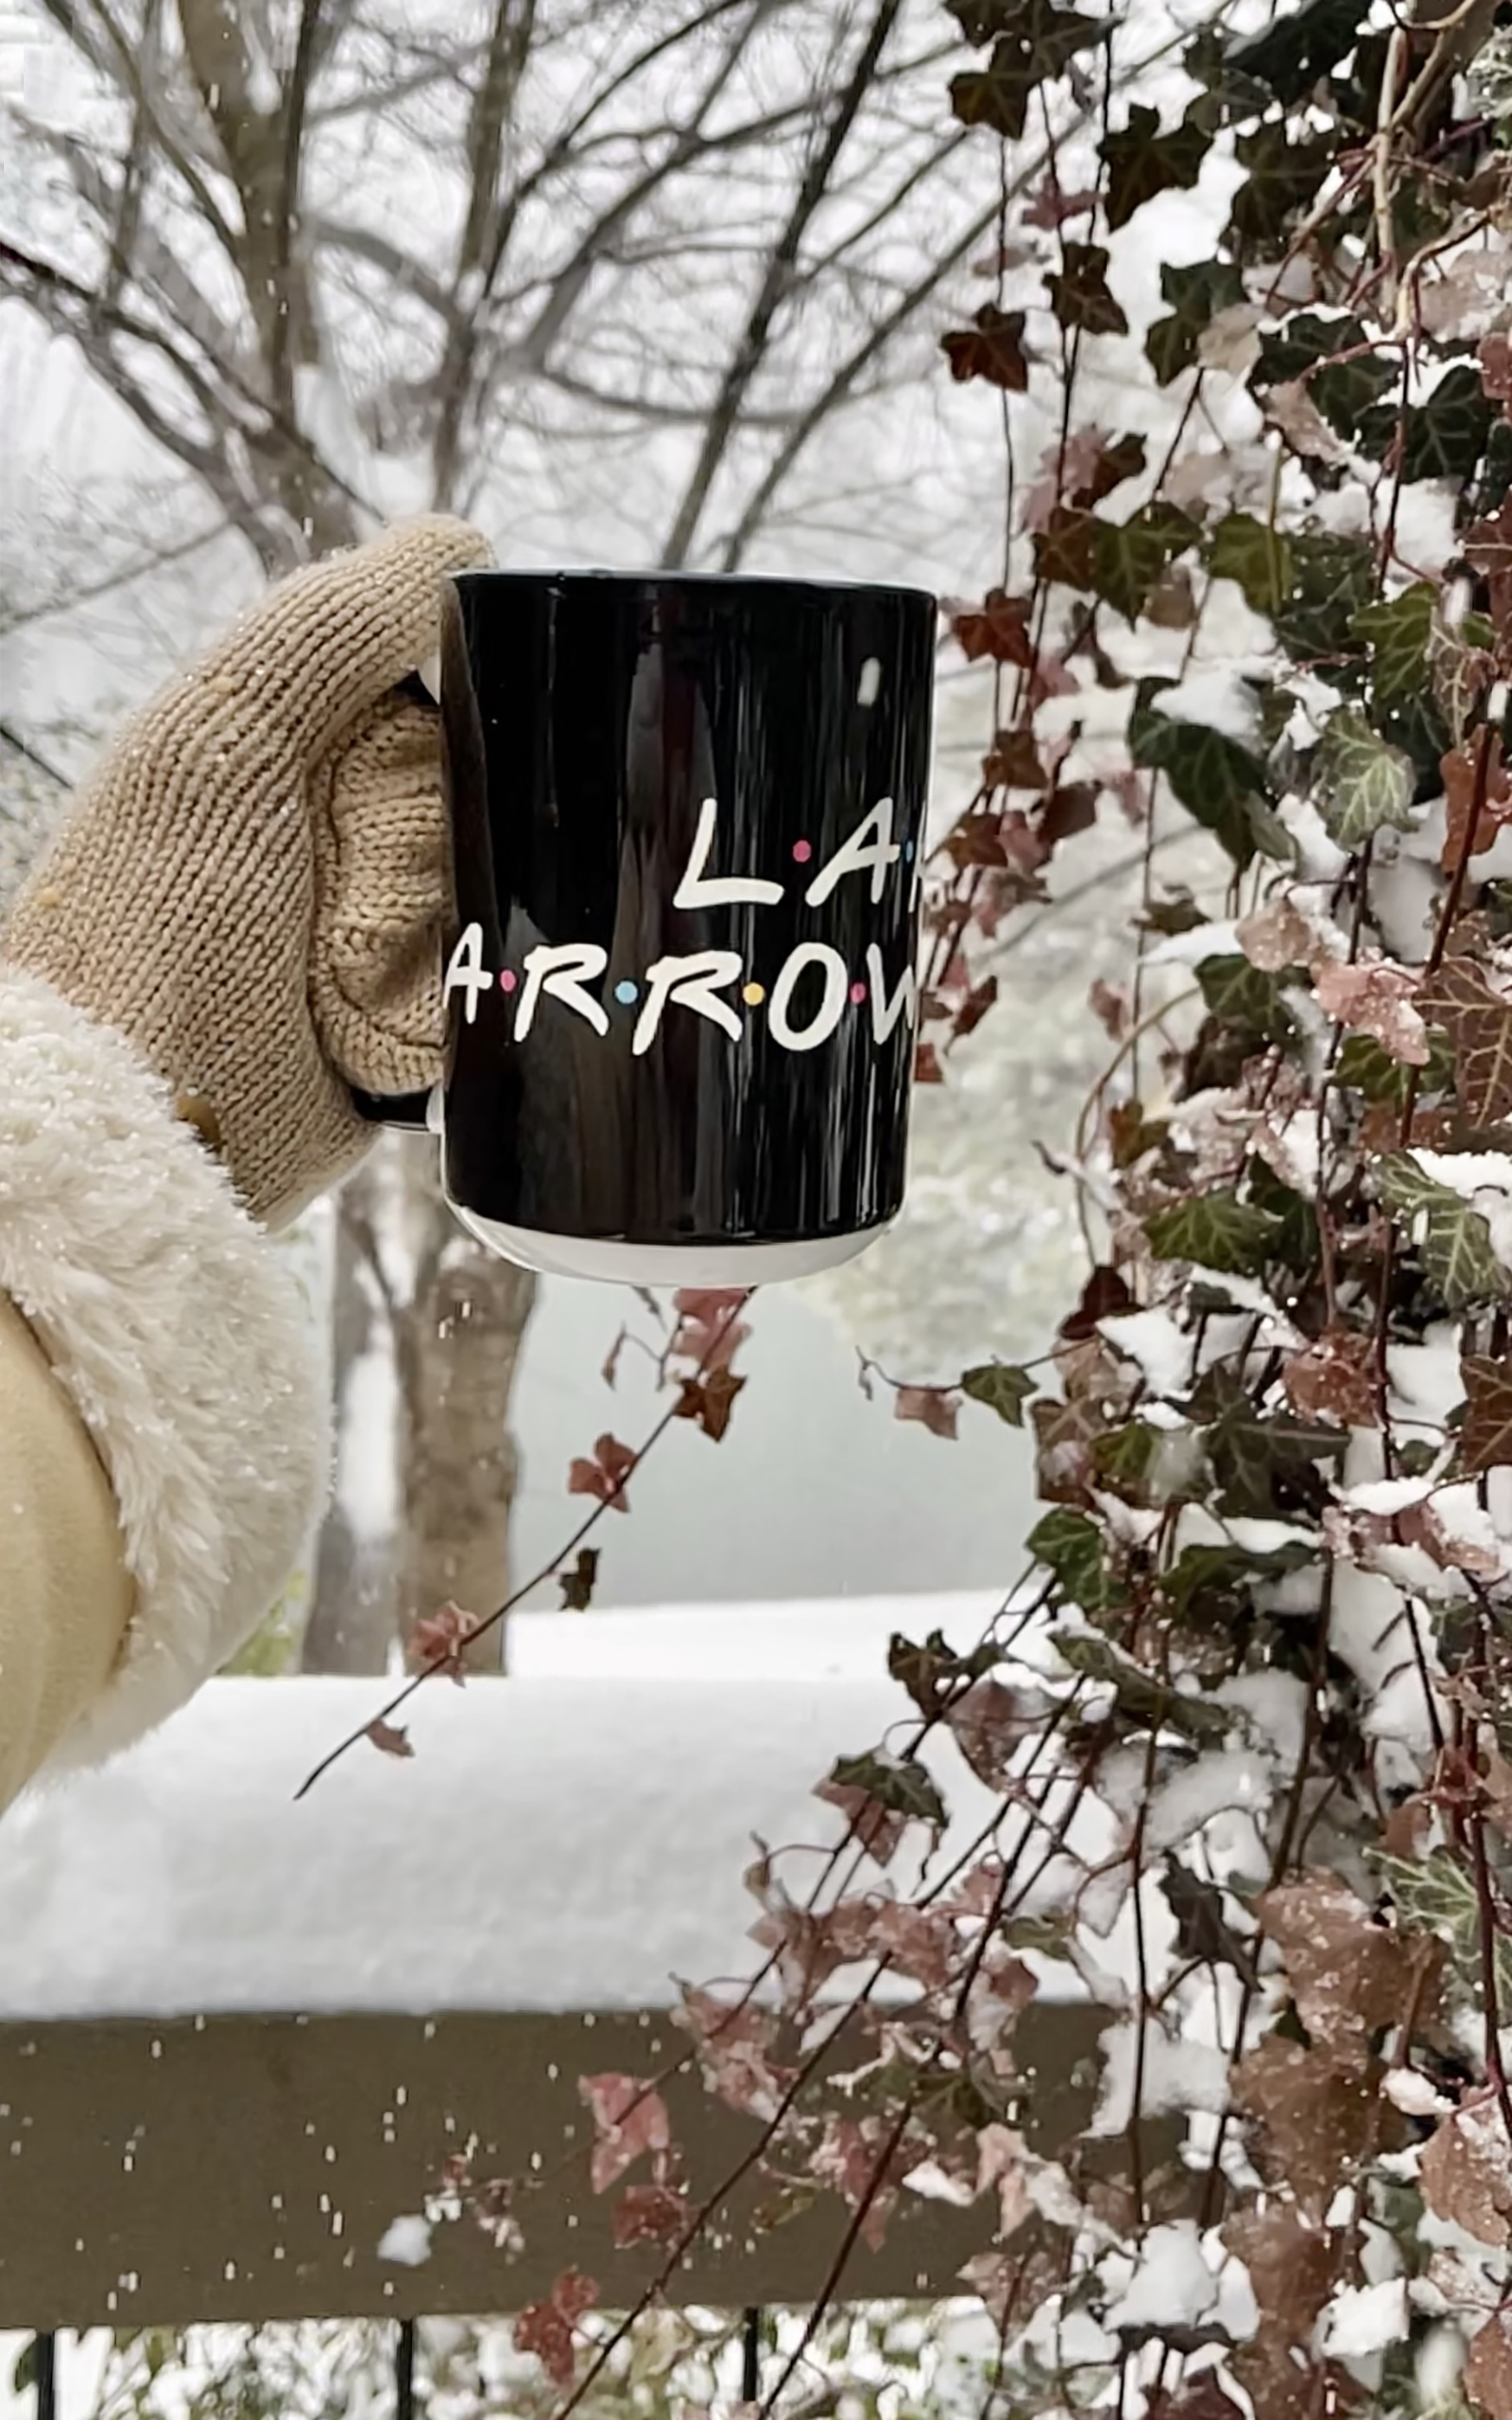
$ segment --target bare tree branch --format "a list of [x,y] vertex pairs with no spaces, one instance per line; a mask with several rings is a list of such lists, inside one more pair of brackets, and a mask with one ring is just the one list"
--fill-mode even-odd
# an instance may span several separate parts
[[454,295],[482,265],[492,236],[499,205],[499,181],[506,131],[512,112],[535,21],[535,0],[498,0],[482,77],[473,98],[465,147],[470,200],[454,268]]
[[275,397],[282,397],[287,389],[286,366],[296,313],[303,303],[302,283],[296,293],[293,247],[300,189],[303,134],[309,88],[317,56],[322,0],[302,0],[294,60],[283,97],[283,147],[273,236],[272,280],[276,308],[269,335],[268,383]]
[[[211,359],[245,369],[237,331],[215,308],[155,226],[150,220],[135,228],[130,275],[140,290],[158,299],[169,325],[178,324]],[[103,233],[115,218],[121,207],[120,187],[112,183],[97,155],[72,134],[37,123],[13,107],[10,117],[26,138],[61,160],[75,188]],[[116,296],[109,294],[106,301],[113,307]]]
[[[699,152],[705,123],[731,81],[758,27],[788,0],[742,0],[743,17],[705,83],[691,119],[678,131],[663,156],[636,179],[594,219],[556,278],[536,320],[520,341],[495,349],[490,367],[494,372],[541,369],[558,334],[579,300],[607,247],[656,190]],[[442,407],[433,455],[438,499],[446,502],[455,490],[463,426],[475,410],[474,372],[480,351],[479,334],[470,328],[441,372]],[[528,188],[522,182],[497,212],[491,251],[485,266],[479,307],[491,293]],[[699,23],[730,13],[728,0],[721,0]],[[663,55],[672,44],[669,39],[657,46],[656,55]],[[559,156],[559,144],[547,156]]]
[[902,0],[882,0],[825,133],[803,173],[787,219],[772,251],[765,273],[712,410],[696,462],[663,548],[663,560],[674,568],[684,562],[716,472],[729,444],[746,395],[766,352],[774,320],[786,292],[805,233],[827,193],[831,177],[874,78],[883,52],[896,23]]
[[78,583],[63,594],[0,615],[0,639],[45,619],[71,612],[190,556],[227,533],[231,524],[225,518],[183,540],[159,548],[92,581]]
[[[249,454],[281,459],[301,492],[318,494],[324,520],[344,533],[324,543],[350,543],[356,531],[351,506],[369,516],[371,508],[318,455],[301,432],[222,365],[216,366],[224,386],[219,389],[160,330],[118,305],[102,312],[97,295],[66,273],[0,237],[0,286],[25,298],[59,332],[72,337],[108,385],[129,407],[149,434],[199,476],[269,564],[286,568],[289,550],[259,515],[255,497],[238,478],[227,445],[196,435],[172,419],[128,369],[112,338],[118,334],[153,351],[169,365],[198,404],[211,432],[229,427]],[[237,418],[225,386],[251,409],[252,419]]]
[[306,214],[304,223],[313,249],[328,248],[365,260],[434,313],[448,330],[460,329],[465,319],[448,286],[387,237],[374,230],[321,215]]
[[228,260],[235,265],[238,239],[192,158],[192,136],[174,123],[146,86],[133,47],[114,21],[104,0],[90,0],[105,39],[102,43],[92,40],[81,26],[73,0],[42,0],[43,7],[71,40],[82,57],[145,112],[162,153],[190,195],[203,222],[214,233]]
[[72,786],[65,775],[6,720],[0,718],[0,740],[24,761],[31,766],[56,786],[66,791]]
[[152,139],[152,128],[145,95],[153,79],[160,39],[162,0],[146,0],[142,35],[142,70],[137,95],[133,103],[131,130],[120,177],[113,226],[110,236],[107,275],[102,292],[107,306],[114,302],[121,285],[129,277],[141,216],[142,182],[146,170],[148,144]]

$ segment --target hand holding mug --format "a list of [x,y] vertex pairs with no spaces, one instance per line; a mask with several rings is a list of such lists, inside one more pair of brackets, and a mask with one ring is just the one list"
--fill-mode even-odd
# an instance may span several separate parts
[[246,1204],[267,1225],[281,1225],[360,1156],[372,1135],[353,1106],[352,1089],[392,1096],[430,1086],[440,1069],[442,939],[451,901],[437,714],[403,683],[436,654],[442,576],[488,561],[487,543],[464,523],[438,516],[411,522],[281,581],[199,663],[140,713],[80,794],[65,830],[18,899],[4,936],[4,957],[132,1042],[220,1155]]

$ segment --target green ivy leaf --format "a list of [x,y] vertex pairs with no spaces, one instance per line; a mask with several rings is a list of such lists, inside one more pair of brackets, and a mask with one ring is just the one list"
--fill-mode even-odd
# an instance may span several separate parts
[[1318,1267],[1320,1246],[1315,1206],[1285,1183],[1263,1157],[1255,1153],[1247,1163],[1248,1197],[1253,1205],[1263,1210],[1277,1221],[1277,1233],[1270,1258],[1291,1269],[1298,1277],[1305,1279]]
[[1200,539],[1200,528],[1191,516],[1170,505],[1155,499],[1120,524],[1095,518],[1092,535],[1093,585],[1098,596],[1131,622],[1136,621],[1149,596],[1173,561]]
[[889,1676],[904,1687],[921,1713],[932,1721],[936,1718],[944,1702],[989,1672],[1001,1659],[1000,1651],[990,1643],[982,1644],[963,1657],[951,1647],[942,1631],[935,1629],[923,1642],[912,1641],[900,1632],[891,1634],[887,1662]]
[[1365,326],[1349,314],[1328,318],[1309,310],[1295,315],[1279,330],[1263,337],[1249,382],[1258,393],[1283,383],[1305,380],[1306,391],[1323,419],[1343,438],[1353,438],[1366,414],[1400,385],[1400,372],[1396,358],[1371,347]]
[[[1483,1987],[1480,1901],[1475,1879],[1452,1849],[1439,1846],[1423,1859],[1404,1858],[1378,1849],[1366,1849],[1366,1859],[1380,1874],[1394,1901],[1400,1925],[1405,1930],[1432,1935],[1447,1943],[1458,1979],[1478,1999]],[[1499,1934],[1496,1945],[1498,1999],[1504,2008],[1512,1995],[1512,1944]]]
[[1088,334],[1126,334],[1127,317],[1106,283],[1109,255],[1106,248],[1093,244],[1068,242],[1062,247],[1062,269],[1045,275],[1053,314],[1064,329],[1079,329]]
[[1362,11],[1358,0],[1313,0],[1259,35],[1226,43],[1222,49],[1222,65],[1227,72],[1243,78],[1289,109],[1302,100],[1318,81],[1347,59],[1357,46]]
[[1106,135],[1099,152],[1108,170],[1106,208],[1108,224],[1114,231],[1124,226],[1143,204],[1165,191],[1194,187],[1212,142],[1212,133],[1194,121],[1190,112],[1171,130],[1162,134],[1159,111],[1143,104],[1133,104],[1125,129]]
[[1420,1103],[1448,1093],[1454,1087],[1454,1056],[1442,1033],[1431,1030],[1429,1040],[1430,1058],[1426,1067],[1413,1069],[1390,1057],[1377,1041],[1364,1033],[1345,1036],[1335,1063],[1334,1081],[1358,1092],[1369,1102],[1388,1102],[1400,1110],[1405,1106],[1409,1085],[1414,1084]]
[[1316,756],[1314,792],[1325,828],[1341,848],[1357,852],[1373,834],[1386,826],[1409,831],[1414,825],[1413,800],[1417,783],[1412,758],[1382,738],[1358,708],[1349,707],[1337,711],[1327,724]]
[[1164,1685],[1115,1648],[1109,1640],[1094,1634],[1056,1631],[1050,1636],[1057,1652],[1073,1672],[1111,1687],[1117,1708],[1127,1722],[1143,1731],[1174,1731],[1194,1742],[1217,1746],[1241,1726],[1238,1714],[1199,1696],[1189,1696]]
[[1217,1884],[1194,1875],[1172,1852],[1165,1853],[1160,1885],[1177,1925],[1177,1955],[1181,1962],[1229,1965],[1247,1980],[1254,1980],[1254,1948],[1234,1932],[1228,1919],[1225,1893]]
[[1149,327],[1144,349],[1160,385],[1167,385],[1195,362],[1201,337],[1217,314],[1245,302],[1246,292],[1239,269],[1228,261],[1207,260],[1185,266],[1163,266],[1160,273],[1161,294],[1172,310]]
[[1291,594],[1276,619],[1277,638],[1295,661],[1343,656],[1361,652],[1353,629],[1354,616],[1376,594],[1374,551],[1366,540],[1331,534],[1293,536],[1288,546],[1294,581]]
[[1375,602],[1355,612],[1351,624],[1352,634],[1366,641],[1371,649],[1370,676],[1376,700],[1390,703],[1419,692],[1428,677],[1427,656],[1433,631],[1437,592],[1431,583],[1419,580],[1394,597]]
[[1197,980],[1210,1011],[1244,1035],[1252,1051],[1268,1043],[1284,1048],[1296,1041],[1297,1027],[1284,995],[1283,977],[1259,969],[1241,954],[1223,954],[1201,960],[1196,969]]
[[1337,157],[1332,137],[1325,134],[1291,143],[1283,122],[1269,122],[1236,139],[1235,158],[1247,176],[1235,196],[1228,226],[1236,248],[1246,257],[1276,248],[1286,234],[1291,218],[1313,205]]
[[1263,1409],[1230,1370],[1220,1365],[1204,1375],[1188,1409],[1206,1427],[1206,1447],[1219,1491],[1217,1508],[1227,1517],[1277,1517],[1293,1509],[1315,1510],[1325,1495],[1317,1462],[1341,1457],[1349,1444],[1348,1430],[1302,1419],[1290,1412]]
[[1246,1605],[1255,1587],[1285,1577],[1317,1560],[1316,1551],[1297,1541],[1264,1553],[1222,1545],[1188,1546],[1160,1580],[1161,1598],[1180,1618],[1200,1624],[1220,1624]]
[[949,1821],[946,1805],[930,1772],[918,1759],[907,1756],[894,1758],[875,1751],[855,1756],[838,1758],[827,1779],[836,1789],[862,1790],[887,1811],[942,1831]]
[[1454,1312],[1512,1298],[1512,1278],[1493,1252],[1490,1230],[1486,1218],[1451,1188],[1429,1177],[1408,1152],[1386,1154],[1373,1166],[1377,1191],[1385,1205],[1411,1220],[1414,1245],[1420,1254],[1426,1275],[1448,1310]]
[[1144,1230],[1156,1256],[1163,1261],[1185,1262],[1218,1273],[1259,1274],[1271,1256],[1278,1236],[1278,1222],[1269,1213],[1239,1199],[1231,1190],[1217,1190],[1193,1195],[1144,1220]]
[[1152,678],[1140,681],[1128,727],[1128,747],[1135,765],[1163,773],[1176,796],[1198,823],[1214,835],[1241,870],[1259,853],[1283,859],[1290,855],[1289,840],[1272,813],[1264,768],[1249,752],[1222,732],[1159,713],[1154,701],[1165,684]]
[[1102,1531],[1087,1514],[1070,1506],[1056,1506],[1046,1512],[1031,1530],[1026,1542],[1030,1554],[1053,1575],[1063,1601],[1077,1605],[1090,1616],[1105,1611],[1119,1601],[1119,1593],[1107,1567]]
[[963,1394],[995,1411],[1007,1425],[1022,1429],[1024,1425],[1024,1406],[1039,1391],[1038,1382],[1022,1367],[994,1362],[966,1370],[959,1382]]
[[1404,482],[1441,478],[1456,482],[1470,479],[1483,458],[1492,425],[1493,407],[1485,391],[1477,367],[1461,362],[1449,370],[1424,403],[1408,410],[1401,473]]
[[1151,1473],[1163,1445],[1168,1442],[1170,1433],[1138,1418],[1094,1440],[1091,1450],[1092,1464],[1098,1474],[1124,1500],[1140,1505],[1149,1504]]
[[1207,563],[1211,576],[1235,580],[1254,613],[1275,617],[1293,593],[1295,578],[1290,539],[1281,531],[1248,513],[1233,512],[1217,524],[1207,544]]

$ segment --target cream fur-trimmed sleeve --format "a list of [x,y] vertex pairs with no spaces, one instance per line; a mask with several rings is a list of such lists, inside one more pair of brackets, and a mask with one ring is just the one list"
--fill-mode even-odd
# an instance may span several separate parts
[[0,1291],[23,1317],[0,1320],[0,1806],[35,1771],[54,1772],[108,1757],[166,1718],[234,1652],[278,1599],[324,1494],[329,1462],[328,1414],[296,1284],[159,1081],[120,1036],[85,1016],[43,981],[0,967]]

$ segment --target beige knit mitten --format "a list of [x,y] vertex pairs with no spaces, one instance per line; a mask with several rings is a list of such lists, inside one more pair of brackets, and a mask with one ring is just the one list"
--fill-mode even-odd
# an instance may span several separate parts
[[397,527],[374,542],[301,571],[274,588],[208,655],[138,717],[84,789],[60,840],[21,894],[0,942],[5,959],[130,1040],[222,1159],[243,1201],[265,1224],[281,1225],[361,1155],[372,1131],[354,1113],[350,1087],[387,1098],[421,1090],[438,1075],[442,1037],[440,951],[450,885],[436,712],[397,686],[436,654],[441,577],[489,561],[486,543],[464,523],[438,515]]

